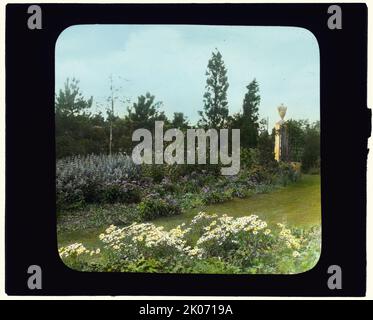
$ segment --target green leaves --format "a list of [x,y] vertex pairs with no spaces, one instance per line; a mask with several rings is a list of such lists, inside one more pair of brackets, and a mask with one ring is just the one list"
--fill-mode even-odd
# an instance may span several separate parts
[[220,52],[217,49],[215,53],[214,51],[211,58],[208,63],[206,74],[207,78],[205,87],[206,91],[203,98],[204,106],[204,111],[199,111],[201,118],[200,125],[207,126],[218,129],[226,127],[228,120],[228,108],[227,91],[229,86],[226,68]]
[[83,112],[91,107],[93,101],[93,97],[91,97],[87,100],[85,100],[79,88],[79,82],[76,78],[72,78],[71,83],[69,77],[65,83],[64,90],[60,90],[58,95],[56,98],[55,103],[56,113],[60,113],[64,114],[68,116],[75,116]]

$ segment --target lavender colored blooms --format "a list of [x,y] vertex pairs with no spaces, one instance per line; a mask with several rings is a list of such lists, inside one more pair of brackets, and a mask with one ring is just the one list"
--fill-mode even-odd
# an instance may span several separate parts
[[124,192],[132,187],[130,181],[134,181],[138,179],[140,175],[140,167],[134,164],[131,158],[122,154],[115,154],[113,155],[99,155],[77,156],[69,157],[57,160],[56,165],[56,183],[57,205],[71,204],[89,201],[91,197],[95,197],[97,193],[105,187],[118,187]]

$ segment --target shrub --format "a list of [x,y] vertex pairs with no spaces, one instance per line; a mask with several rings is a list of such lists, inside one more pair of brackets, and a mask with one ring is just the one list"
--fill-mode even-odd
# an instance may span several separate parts
[[138,210],[140,217],[141,221],[148,221],[160,217],[170,216],[177,215],[181,213],[181,209],[177,202],[170,198],[160,198],[156,195],[151,195],[142,200],[138,205]]
[[186,179],[182,186],[182,192],[185,193],[199,193],[199,192],[201,188],[200,184],[198,180],[193,178],[189,178],[191,179]]
[[187,250],[186,242],[183,238],[183,235],[186,231],[178,227],[169,231],[165,231],[162,227],[157,227],[151,223],[143,223],[137,224],[135,223],[127,227],[119,228],[113,225],[106,229],[104,233],[100,235],[100,239],[109,251],[106,253],[113,259],[126,259],[129,261],[133,261],[140,258],[151,259],[159,259],[171,257],[177,255],[184,255]]
[[317,127],[311,127],[313,128],[308,128],[305,138],[304,146],[304,150],[302,156],[301,163],[302,161],[302,170],[305,172],[309,172],[307,171],[314,167],[319,167],[320,163],[320,134],[319,129],[315,128]]
[[198,166],[197,165],[185,164],[175,164],[173,165],[167,165],[165,168],[167,177],[173,182],[177,182],[182,178],[189,175],[194,171],[198,170]]
[[142,164],[141,167],[141,174],[143,178],[150,178],[153,182],[158,183],[159,183],[164,179],[165,175],[165,167],[164,165],[150,164]]
[[82,208],[85,203],[85,199],[84,194],[82,190],[79,186],[75,185],[75,186],[71,183],[67,183],[62,187],[62,183],[57,181],[56,186],[56,207],[59,209],[69,210],[78,209]]
[[277,178],[278,182],[284,186],[288,185],[290,183],[297,181],[299,177],[300,173],[300,172],[295,169],[293,165],[288,163],[282,162],[280,162],[277,171]]
[[163,179],[160,184],[159,187],[163,189],[164,193],[168,193],[168,194],[177,192],[179,188],[177,187],[180,185],[176,184],[178,183],[172,182],[170,178],[167,177]]
[[258,149],[250,148],[241,148],[240,153],[240,160],[241,168],[244,169],[249,169],[254,165],[258,164],[259,162],[259,151]]
[[251,183],[255,185],[258,184],[265,183],[269,184],[274,182],[273,181],[275,176],[275,172],[273,169],[269,169],[263,166],[259,165],[255,165],[249,170],[248,174],[248,178]]
[[199,212],[198,214],[194,216],[189,225],[194,234],[198,235],[202,234],[207,226],[219,216],[216,214],[208,214],[204,212]]
[[[205,256],[225,257],[226,258],[230,255],[232,251],[238,249],[245,241],[244,245],[251,254],[259,253],[267,246],[267,242],[262,240],[266,238],[270,239],[266,233],[265,229],[267,226],[266,222],[259,220],[257,216],[253,215],[246,217],[233,218],[226,215],[223,215],[210,223],[207,227],[204,228],[204,232],[200,237],[196,243],[199,248],[203,250]],[[260,238],[263,234],[263,239]]]
[[193,208],[200,207],[204,204],[203,199],[199,194],[195,193],[191,193],[187,192],[189,193],[184,193],[180,198],[179,203],[183,211],[184,210],[191,209]]
[[231,194],[231,197],[238,198],[243,198],[247,197],[254,192],[248,188],[243,184],[237,183],[236,183],[229,186],[228,193]]
[[[110,155],[99,155],[77,156],[61,159],[56,162],[56,185],[57,207],[60,209],[67,209],[87,203],[99,202],[108,200],[110,202],[122,199],[126,201],[124,193],[128,191],[127,186],[128,181],[137,180],[140,174],[139,166],[136,166],[129,157],[121,154]],[[128,196],[130,201],[134,201],[136,197],[132,194]],[[106,194],[102,195],[103,190]]]
[[135,203],[140,202],[141,198],[141,194],[140,189],[136,184],[124,182],[120,184],[112,183],[108,183],[101,187],[99,199],[104,203]]
[[219,190],[213,190],[208,187],[206,187],[202,189],[202,200],[205,205],[211,204],[222,203],[224,202],[232,199],[232,194],[231,190],[223,190],[217,189]]

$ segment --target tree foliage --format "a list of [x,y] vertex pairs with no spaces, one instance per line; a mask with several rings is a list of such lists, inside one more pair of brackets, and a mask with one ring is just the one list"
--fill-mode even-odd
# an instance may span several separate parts
[[259,130],[259,107],[261,98],[259,94],[259,85],[255,79],[246,87],[247,91],[243,101],[242,112],[235,115],[233,119],[233,128],[240,128],[241,138],[241,146],[245,148],[253,148],[257,147],[258,142]]
[[204,111],[199,112],[201,119],[200,123],[204,126],[208,126],[211,128],[221,128],[226,127],[229,113],[228,108],[227,91],[229,86],[227,72],[221,53],[217,50],[212,53],[212,56],[208,63],[206,74],[207,77],[203,102],[204,102]]
[[159,120],[168,121],[163,111],[160,113],[159,109],[162,104],[161,102],[155,102],[155,96],[148,92],[144,95],[140,95],[137,100],[137,102],[133,103],[132,107],[128,108],[128,114],[126,118],[132,125],[133,129],[135,130],[139,128],[144,128],[150,130],[154,128],[154,121]]
[[188,120],[187,119],[182,112],[175,112],[174,115],[174,117],[171,123],[171,125],[173,128],[177,128],[181,130],[184,130],[188,128],[189,126]]
[[83,96],[79,88],[79,81],[74,78],[70,81],[69,77],[64,84],[64,90],[60,89],[59,93],[56,97],[55,104],[56,113],[67,116],[75,116],[89,109],[92,105],[93,97],[90,97],[87,101]]
[[101,114],[92,115],[88,112],[92,105],[93,98],[85,99],[79,89],[79,82],[73,78],[71,82],[68,78],[65,83],[64,88],[60,90],[55,100],[56,146],[56,154],[57,158],[79,154],[85,154],[94,152],[99,153],[105,151],[101,148],[104,144],[105,136],[101,131],[104,130],[104,120]]
[[[57,158],[76,155],[99,154],[113,152],[131,153],[135,142],[131,141],[134,130],[142,128],[147,129],[154,133],[154,121],[164,121],[164,130],[171,128],[177,128],[185,132],[188,128],[192,127],[183,112],[175,112],[172,119],[168,119],[164,112],[160,110],[162,102],[156,101],[155,96],[148,92],[144,95],[140,95],[132,105],[126,109],[127,113],[121,117],[113,113],[113,88],[111,82],[111,102],[112,108],[107,109],[106,117],[101,112],[93,114],[90,112],[94,97],[85,98],[79,87],[79,81],[73,78],[70,82],[68,78],[63,86],[59,91],[55,98],[56,140],[56,154]],[[246,154],[248,159],[257,158],[260,164],[266,166],[276,165],[274,158],[274,133],[270,134],[268,130],[268,124],[265,119],[259,120],[259,109],[261,100],[258,81],[254,78],[246,87],[247,91],[244,95],[241,112],[229,117],[227,91],[229,86],[226,68],[221,53],[216,49],[212,54],[207,66],[206,77],[206,91],[203,97],[204,110],[199,112],[201,118],[196,127],[205,128],[217,128],[240,129],[241,147],[242,152]],[[297,120],[289,119],[285,124],[289,140],[289,160],[301,162],[303,170],[307,171],[319,166],[320,156],[320,122],[311,123],[307,120]]]
[[304,149],[302,157],[302,167],[304,171],[308,171],[314,168],[319,168],[320,164],[320,129],[319,122],[315,122],[315,123],[307,127],[304,142]]
[[296,161],[302,163],[302,170],[306,172],[313,168],[319,167],[320,155],[320,126],[319,121],[310,124],[308,120],[298,120],[290,119],[286,121],[286,125],[289,138],[289,156],[291,161]]

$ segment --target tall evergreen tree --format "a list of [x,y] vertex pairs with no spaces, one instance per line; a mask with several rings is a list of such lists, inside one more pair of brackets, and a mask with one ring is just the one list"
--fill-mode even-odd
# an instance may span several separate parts
[[160,113],[159,109],[162,104],[161,102],[155,102],[155,96],[148,92],[144,95],[139,95],[137,102],[134,102],[132,107],[128,109],[128,114],[126,117],[132,124],[134,130],[141,128],[149,129],[150,130],[154,129],[154,122],[157,120],[162,120],[166,122],[168,121],[163,111]]
[[255,78],[247,87],[247,92],[244,97],[243,104],[242,114],[236,115],[234,121],[234,127],[240,129],[241,135],[241,146],[247,148],[252,148],[256,147],[258,143],[259,125],[259,107],[261,99],[259,93],[259,86]]
[[201,118],[200,124],[215,128],[221,128],[226,126],[228,118],[228,111],[227,90],[229,86],[227,75],[227,71],[221,54],[217,49],[215,53],[214,51],[211,58],[208,63],[206,74],[207,78],[206,83],[206,91],[204,95],[204,111],[199,111]]
[[260,102],[261,98],[259,94],[259,86],[255,78],[254,78],[252,82],[245,88],[249,89],[245,95],[243,103],[243,115],[251,118],[253,122],[257,122],[258,120],[258,109]]
[[56,154],[57,158],[79,154],[96,153],[104,152],[102,146],[105,140],[104,128],[104,119],[99,115],[92,115],[89,111],[92,105],[93,98],[85,99],[79,88],[79,81],[73,78],[71,82],[68,78],[63,87],[55,98],[55,126],[56,148]]
[[87,101],[83,96],[79,88],[79,81],[74,78],[70,81],[69,77],[64,84],[64,90],[60,89],[58,94],[55,98],[55,106],[56,114],[68,116],[75,116],[91,108],[93,100],[93,97],[90,97]]
[[259,113],[259,107],[261,98],[259,94],[259,86],[255,78],[247,87],[248,91],[245,95],[243,103],[243,117],[247,125],[247,136],[246,143],[248,147],[256,147],[258,140],[258,133],[259,125],[258,121]]

